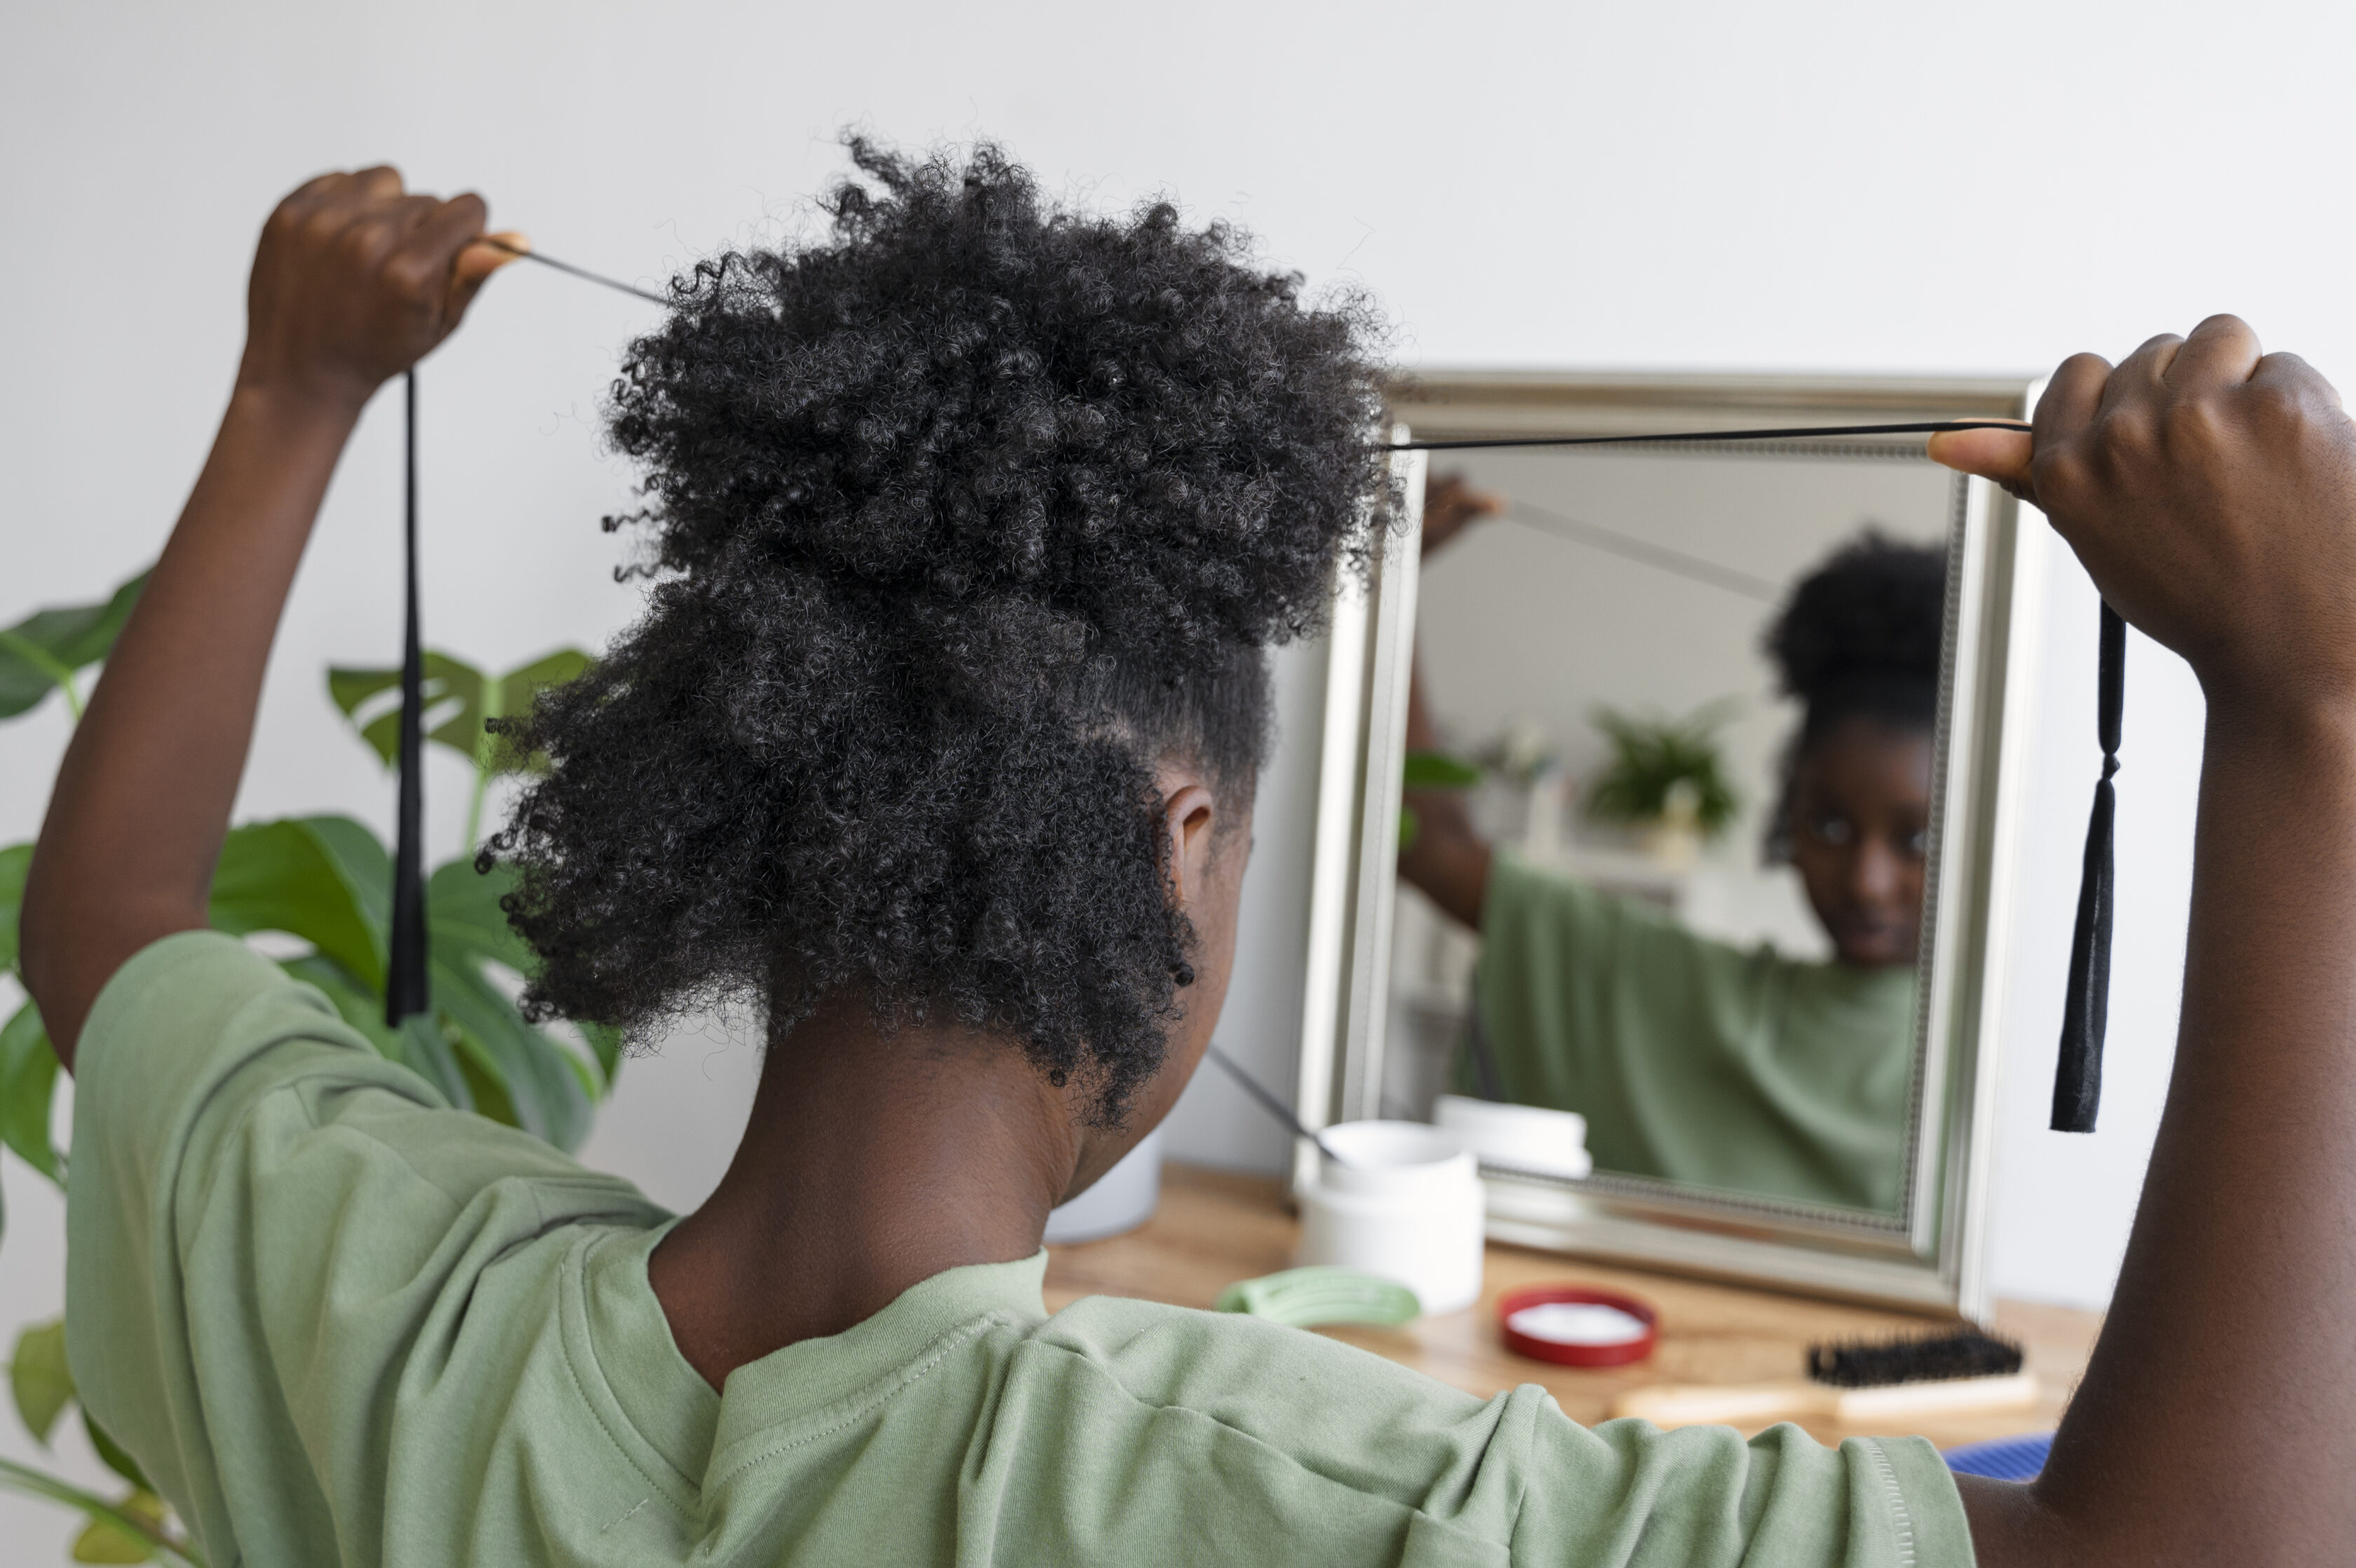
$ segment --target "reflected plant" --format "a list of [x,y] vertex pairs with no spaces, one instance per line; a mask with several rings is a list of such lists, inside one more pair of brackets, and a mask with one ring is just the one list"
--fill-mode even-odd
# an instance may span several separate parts
[[1720,833],[1738,815],[1741,800],[1728,777],[1719,735],[1738,711],[1733,700],[1720,700],[1679,718],[1643,717],[1601,706],[1591,718],[1610,744],[1611,760],[1590,788],[1585,806],[1598,820],[1648,826],[1671,822],[1689,826],[1706,838]]
[[[370,828],[347,816],[321,815],[237,825],[226,835],[208,911],[213,928],[241,937],[269,932],[294,950],[278,961],[290,974],[315,986],[377,1051],[418,1071],[454,1102],[573,1150],[587,1133],[594,1104],[610,1091],[621,1054],[618,1030],[573,1025],[578,1038],[527,1024],[513,1002],[536,961],[499,907],[514,878],[505,865],[478,875],[472,862],[488,789],[498,776],[544,769],[545,758],[516,755],[487,730],[484,721],[524,711],[539,691],[586,671],[588,655],[567,648],[496,677],[443,652],[425,655],[427,739],[466,756],[475,771],[464,854],[434,869],[427,883],[430,1009],[392,1030],[384,1022],[384,986],[389,961],[391,854]],[[0,1459],[0,1486],[78,1509],[88,1522],[71,1548],[75,1562],[203,1562],[135,1464],[82,1412],[91,1445],[131,1490],[112,1501],[36,1468]],[[80,673],[106,658],[146,580],[143,572],[99,604],[45,609],[0,633],[0,720],[28,714],[57,690],[77,723],[82,712]],[[59,1062],[29,997],[0,1026],[0,1143],[52,1182],[64,1185],[70,1155],[50,1135]],[[51,1320],[20,1333],[8,1369],[18,1418],[43,1445],[77,1397],[65,1354],[65,1323]],[[332,669],[327,675],[330,698],[389,767],[397,754],[398,670]],[[0,968],[18,982],[19,909],[33,845],[0,847]]]

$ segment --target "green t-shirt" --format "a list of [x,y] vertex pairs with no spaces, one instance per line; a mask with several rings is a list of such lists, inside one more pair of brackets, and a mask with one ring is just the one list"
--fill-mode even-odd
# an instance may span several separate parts
[[1827,1450],[1787,1424],[1746,1443],[1730,1430],[1576,1425],[1536,1386],[1481,1401],[1336,1341],[1253,1319],[1098,1297],[1048,1316],[1040,1297],[1044,1257],[946,1271],[844,1334],[795,1344],[737,1369],[716,1394],[678,1354],[645,1267],[671,1219],[620,1180],[590,1173],[535,1139],[448,1108],[421,1078],[371,1052],[319,996],[228,937],[193,932],[158,941],[128,962],[97,1002],[82,1042],[70,1197],[69,1355],[86,1402],[194,1526],[214,1564],[1968,1564],[1971,1547],[1952,1478],[1922,1440],[1854,1440]]
[[1583,1113],[1596,1168],[1799,1201],[1895,1212],[1903,1188],[1904,1134],[1911,1104],[1915,983],[1912,970],[1789,961],[1765,945],[1748,950],[1697,936],[1663,910],[1601,892],[1501,852],[1494,859],[1483,909],[1483,950],[1474,985],[1478,1019],[1507,1100]]

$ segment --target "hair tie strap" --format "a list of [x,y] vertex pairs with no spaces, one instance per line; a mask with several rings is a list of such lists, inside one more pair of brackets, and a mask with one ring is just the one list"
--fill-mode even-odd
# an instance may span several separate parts
[[2028,433],[2029,426],[2013,419],[1966,418],[1951,420],[1858,424],[1554,436],[1457,438],[1382,443],[1377,451],[1445,451],[1604,446],[1635,446],[1782,440],[1836,437],[1854,438],[1904,435],[1930,435],[1987,429]]
[[390,948],[385,995],[387,1026],[398,1030],[407,1017],[427,1012],[430,1004],[427,973],[428,941],[422,854],[422,720],[423,704],[418,571],[417,385],[414,369],[404,373],[404,494],[405,615],[398,743],[397,819]]
[[2126,641],[2124,621],[2105,601],[2101,609],[2098,690],[2098,735],[2104,757],[2089,824],[2070,965],[2050,1126],[2056,1132],[2093,1133],[2100,1101],[2102,1057],[2105,1039],[2115,900],[2115,778],[2119,767]]

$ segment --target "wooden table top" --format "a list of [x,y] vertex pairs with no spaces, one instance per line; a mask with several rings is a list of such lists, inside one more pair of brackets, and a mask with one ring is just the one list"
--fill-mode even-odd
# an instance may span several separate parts
[[[1804,1376],[1805,1347],[1820,1341],[1922,1331],[1926,1319],[1915,1315],[1645,1272],[1492,1242],[1488,1249],[1483,1298],[1476,1307],[1387,1330],[1342,1326],[1321,1330],[1484,1398],[1524,1382],[1544,1385],[1574,1421],[1595,1423],[1621,1390],[1653,1382],[1710,1383],[1780,1380]],[[1102,1241],[1053,1247],[1045,1282],[1051,1311],[1087,1294],[1129,1296],[1207,1309],[1226,1284],[1291,1267],[1297,1231],[1280,1179],[1166,1165],[1161,1205],[1154,1218],[1138,1230]],[[1659,1348],[1647,1361],[1618,1369],[1584,1369],[1526,1359],[1504,1348],[1494,1305],[1501,1293],[1524,1284],[1565,1280],[1623,1290],[1651,1302],[1660,1312]],[[2026,1303],[1998,1302],[1993,1328],[2021,1342],[2043,1393],[2035,1410],[1945,1415],[1911,1429],[1943,1446],[2051,1428],[2085,1366],[2101,1315]],[[1829,1443],[1859,1432],[1808,1421],[1811,1434]]]

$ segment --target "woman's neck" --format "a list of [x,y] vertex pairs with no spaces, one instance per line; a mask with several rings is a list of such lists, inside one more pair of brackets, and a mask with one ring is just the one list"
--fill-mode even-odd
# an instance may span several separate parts
[[1038,1249],[1048,1213],[1070,1183],[1081,1149],[1068,1104],[1015,1046],[973,1030],[937,1027],[880,1031],[863,1002],[835,1002],[770,1044],[748,1126],[728,1171],[709,1200],[665,1237],[648,1263],[651,1281],[682,1355],[717,1389],[732,1369],[798,1340],[839,1333],[874,1315],[906,1289],[950,1267],[1026,1258]]

